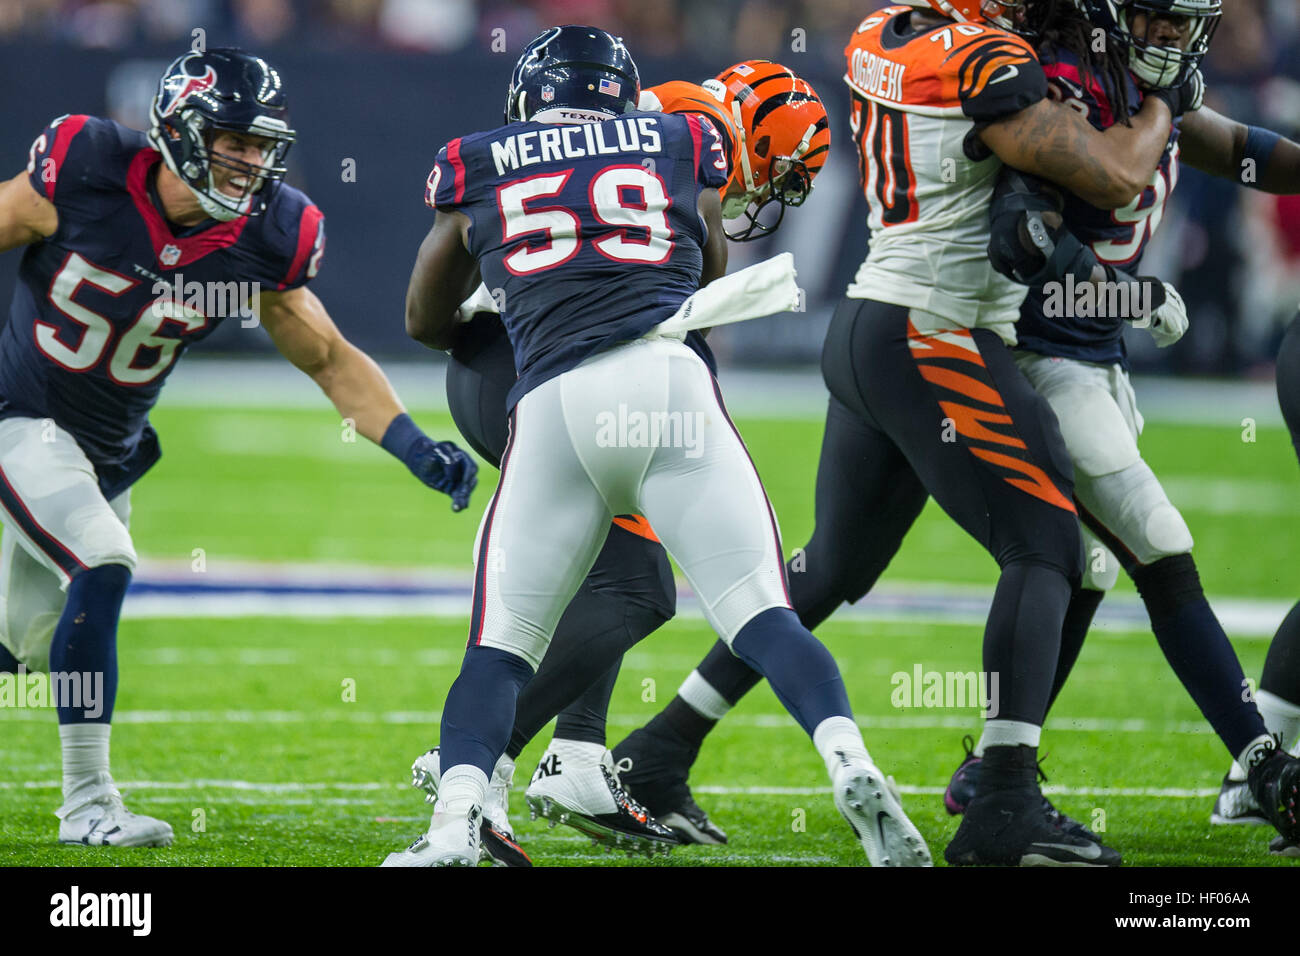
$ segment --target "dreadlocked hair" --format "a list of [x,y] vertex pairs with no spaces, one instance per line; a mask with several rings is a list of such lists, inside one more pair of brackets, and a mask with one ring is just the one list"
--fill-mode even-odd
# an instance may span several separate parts
[[1026,32],[1035,41],[1040,58],[1056,49],[1067,50],[1079,59],[1084,85],[1094,80],[1101,86],[1112,108],[1111,112],[1117,121],[1130,126],[1129,73],[1126,51],[1106,35],[1099,51],[1095,49],[1096,28],[1072,0],[1029,0],[1027,5]]

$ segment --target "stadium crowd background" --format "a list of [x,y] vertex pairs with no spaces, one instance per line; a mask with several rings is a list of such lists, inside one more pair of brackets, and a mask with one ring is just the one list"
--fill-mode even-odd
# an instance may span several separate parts
[[[785,63],[815,81],[827,102],[837,134],[843,129],[840,91],[825,89],[842,70],[842,47],[855,24],[878,0],[331,0],[0,0],[0,54],[37,45],[47,51],[98,51],[126,58],[189,45],[195,26],[203,26],[212,45],[237,45],[272,57],[281,49],[326,60],[333,56],[368,59],[381,73],[388,64],[415,60],[431,71],[439,62],[463,64],[505,38],[511,55],[544,24],[589,21],[624,36],[645,63],[709,63],[713,72],[742,58],[767,57]],[[1282,330],[1300,304],[1300,198],[1268,196],[1208,178],[1186,167],[1143,271],[1174,281],[1190,307],[1192,329],[1180,345],[1159,354],[1142,335],[1129,338],[1136,368],[1266,377]],[[1207,104],[1243,122],[1265,125],[1296,138],[1300,129],[1300,0],[1227,0],[1228,10],[1206,62]],[[735,360],[761,362],[816,359],[819,326],[862,256],[863,230],[824,226],[824,213],[802,213],[786,219],[799,227],[753,251],[766,256],[781,246],[828,263],[819,288],[810,295],[809,320],[797,335],[770,319],[722,342]],[[823,192],[843,196],[852,185],[852,156],[841,135],[835,149],[840,161],[818,180]],[[496,113],[481,117],[458,113],[459,133],[496,123]],[[404,275],[415,249],[402,245],[395,268]],[[291,104],[300,104],[309,91],[290,85]],[[7,135],[29,143],[28,131],[9,129]],[[5,143],[0,155],[17,157],[16,143]],[[120,119],[142,126],[142,115],[128,112]],[[642,65],[649,83],[667,78]],[[315,184],[307,188],[334,219]],[[338,256],[327,257],[327,270],[343,267]],[[866,203],[853,205],[853,218],[862,220]],[[829,198],[807,209],[832,210]],[[306,144],[312,131],[300,122]]]

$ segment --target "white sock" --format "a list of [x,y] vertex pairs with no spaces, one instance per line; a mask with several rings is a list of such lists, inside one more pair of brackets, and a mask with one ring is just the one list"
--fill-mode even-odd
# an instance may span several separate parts
[[109,769],[111,724],[103,723],[59,724],[59,732],[62,746],[63,794],[65,800],[78,788],[87,784],[111,779]]
[[602,744],[554,737],[548,748],[548,752],[553,753],[559,758],[561,773],[566,763],[573,768],[589,767],[599,765],[608,749]]
[[1261,690],[1256,692],[1255,699],[1258,708],[1269,732],[1281,735],[1281,748],[1285,750],[1295,744],[1300,733],[1300,706],[1268,691]]
[[1228,778],[1231,782],[1240,783],[1245,782],[1248,777],[1247,772],[1238,761],[1234,760],[1229,771]]
[[733,705],[711,685],[698,671],[694,670],[685,680],[677,692],[678,696],[689,706],[704,718],[715,721],[722,719]]
[[1250,742],[1236,758],[1236,764],[1243,768],[1249,768],[1258,751],[1262,749],[1273,749],[1274,743],[1271,737],[1266,734],[1261,735]]
[[813,733],[813,743],[824,761],[829,774],[833,775],[840,762],[837,752],[842,752],[851,759],[856,758],[866,763],[872,762],[864,743],[860,730],[854,721],[846,716],[833,716],[825,719],[818,724]]
[[488,780],[486,775],[478,768],[472,765],[462,764],[453,767],[443,773],[441,778],[435,812],[447,812],[457,814],[467,814],[473,806],[483,807],[486,799]]
[[1041,735],[1041,726],[1019,721],[993,719],[985,722],[981,738],[975,750],[976,754],[983,756],[986,749],[993,746],[1023,746],[1038,747]]

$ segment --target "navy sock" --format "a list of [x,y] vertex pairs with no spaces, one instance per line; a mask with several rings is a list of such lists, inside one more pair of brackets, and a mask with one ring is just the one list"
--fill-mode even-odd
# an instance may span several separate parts
[[1190,695],[1235,759],[1255,738],[1267,733],[1262,717],[1247,694],[1243,671],[1230,642],[1204,596],[1192,555],[1186,554],[1168,557],[1133,570],[1132,577],[1148,610],[1154,632],[1162,652]]
[[852,716],[845,688],[836,663],[827,649],[800,624],[794,612],[788,608],[771,608],[758,614],[742,627],[732,642],[733,651],[752,668],[766,678],[782,704],[810,736],[824,719],[834,716]]
[[475,765],[490,778],[498,758],[504,752],[514,721],[517,696],[534,674],[528,663],[518,656],[496,648],[474,646],[467,649],[460,673],[449,692],[444,706],[441,727],[441,766],[443,770],[463,764]]
[[59,724],[111,723],[118,681],[117,629],[122,603],[131,579],[131,571],[123,565],[111,564],[91,568],[78,573],[68,585],[66,603],[55,629],[50,650],[50,675],[65,675],[70,693],[61,695],[57,709]]
[[20,663],[4,645],[0,644],[0,673],[17,673]]
[[1260,681],[1260,689],[1267,691],[1291,703],[1300,705],[1300,603],[1297,603],[1287,615],[1270,644]]

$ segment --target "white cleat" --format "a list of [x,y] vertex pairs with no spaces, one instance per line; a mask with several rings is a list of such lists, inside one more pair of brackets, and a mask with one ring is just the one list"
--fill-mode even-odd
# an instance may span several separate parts
[[[516,841],[508,814],[509,794],[515,767],[514,762],[503,755],[498,761],[489,782],[487,801],[483,808],[483,818],[480,830],[480,857],[496,866],[527,867],[532,865],[531,860]],[[418,757],[412,765],[412,786],[425,791],[427,803],[436,803],[440,781],[440,748],[435,747]]]
[[136,847],[166,847],[172,844],[174,836],[172,827],[164,821],[133,813],[125,808],[121,795],[107,774],[101,774],[98,779],[77,789],[55,813],[60,818],[59,839],[60,843],[91,846]]
[[478,865],[480,854],[480,828],[483,813],[479,807],[473,807],[468,814],[455,814],[442,810],[435,810],[428,831],[403,851],[390,853],[380,866],[384,867],[468,867]]
[[849,758],[842,752],[837,751],[840,761],[833,775],[832,785],[835,805],[859,839],[872,866],[925,867],[934,865],[925,840],[903,811],[896,784],[873,764]]
[[610,850],[615,848],[650,855],[667,852],[681,842],[673,831],[654,818],[622,788],[618,775],[620,770],[607,749],[596,762],[584,763],[570,758],[562,759],[553,749],[547,749],[525,794],[533,818],[545,817],[553,828],[558,822],[573,827]]

